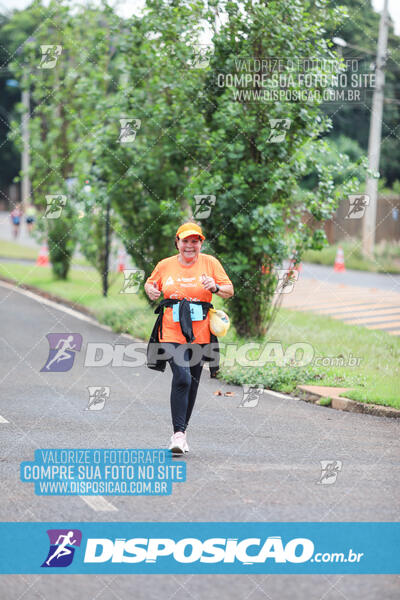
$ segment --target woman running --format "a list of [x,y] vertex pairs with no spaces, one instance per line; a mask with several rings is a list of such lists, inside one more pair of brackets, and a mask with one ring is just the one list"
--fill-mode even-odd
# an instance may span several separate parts
[[163,293],[164,299],[156,310],[160,315],[152,335],[157,338],[166,350],[173,377],[170,400],[173,429],[169,451],[180,454],[190,451],[185,434],[193,409],[204,362],[203,351],[205,345],[210,344],[210,334],[208,310],[213,294],[225,298],[230,298],[234,292],[232,283],[218,260],[213,256],[201,253],[202,244],[205,238],[200,227],[194,223],[186,223],[177,229],[175,243],[178,253],[159,262],[145,284],[145,290],[149,298],[154,301]]
[[20,206],[18,203],[18,205],[14,207],[10,214],[10,216],[12,224],[13,236],[15,240],[18,237],[20,224],[22,216],[22,211]]
[[34,205],[30,204],[31,205],[28,205],[25,211],[25,217],[26,223],[28,230],[28,234],[31,235],[32,233],[33,228],[36,216],[36,209]]

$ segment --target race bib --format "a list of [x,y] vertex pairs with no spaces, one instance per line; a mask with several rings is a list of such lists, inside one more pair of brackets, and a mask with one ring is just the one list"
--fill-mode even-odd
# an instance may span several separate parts
[[[190,303],[190,308],[191,320],[194,321],[199,321],[203,320],[203,307],[200,305],[192,303]],[[175,322],[179,322],[179,303],[177,303],[173,305],[173,321]]]

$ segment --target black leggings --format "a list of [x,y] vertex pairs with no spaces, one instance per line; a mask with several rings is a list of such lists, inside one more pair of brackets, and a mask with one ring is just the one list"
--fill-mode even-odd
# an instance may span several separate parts
[[[204,362],[201,356],[197,352],[195,353],[196,358],[190,361],[194,363],[189,365],[189,359],[193,356],[192,352],[191,345],[183,345],[176,343],[168,343],[168,348],[170,357],[168,361],[171,367],[173,376],[170,399],[171,411],[174,433],[179,431],[185,432],[191,416],[195,402],[200,379]],[[195,344],[198,350],[201,344]]]

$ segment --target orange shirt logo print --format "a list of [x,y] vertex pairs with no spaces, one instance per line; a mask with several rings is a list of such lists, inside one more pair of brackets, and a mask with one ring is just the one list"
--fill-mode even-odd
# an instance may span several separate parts
[[177,280],[178,281],[180,286],[183,287],[193,287],[191,286],[195,285],[196,277],[178,277]]

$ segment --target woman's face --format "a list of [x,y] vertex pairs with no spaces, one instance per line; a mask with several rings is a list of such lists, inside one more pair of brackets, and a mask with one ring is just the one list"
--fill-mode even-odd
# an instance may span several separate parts
[[185,238],[177,240],[177,244],[178,250],[182,259],[186,262],[191,262],[197,259],[201,249],[202,241],[200,237],[196,235],[192,235]]

